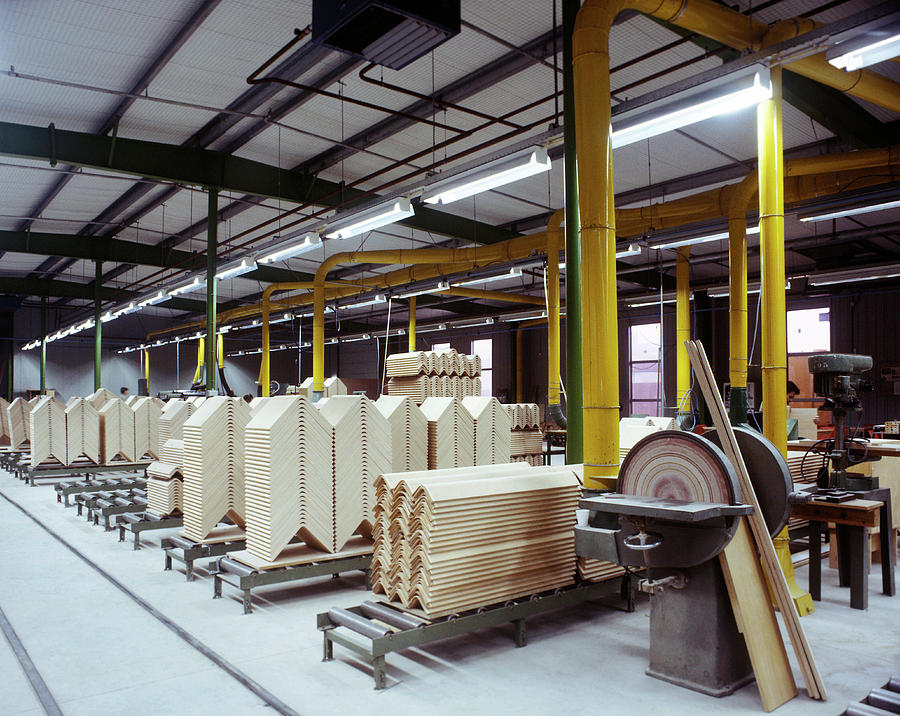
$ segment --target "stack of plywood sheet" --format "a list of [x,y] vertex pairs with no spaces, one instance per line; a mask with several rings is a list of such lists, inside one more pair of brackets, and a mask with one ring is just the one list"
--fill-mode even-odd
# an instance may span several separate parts
[[135,401],[136,401],[142,396],[132,394],[125,398],[126,405],[130,407],[132,407]]
[[31,466],[35,467],[52,458],[63,465],[67,464],[66,445],[66,410],[64,404],[50,396],[42,396],[33,407],[29,415],[30,453]]
[[540,427],[541,423],[541,407],[533,403],[516,403],[503,405],[510,420],[510,459],[514,462],[524,462],[536,466],[543,464],[543,432]]
[[100,428],[99,413],[87,399],[81,398],[73,398],[67,403],[66,412],[66,464],[70,465],[82,455],[95,464],[100,464]]
[[0,398],[0,446],[7,446],[11,445],[11,433],[9,421],[9,416],[8,412],[9,404],[5,399]]
[[564,468],[533,468],[517,465],[502,466],[391,476],[379,480],[379,518],[385,511],[398,521],[391,529],[391,543],[386,554],[380,542],[384,533],[380,525],[376,531],[375,554],[379,555],[373,591],[381,591],[407,609],[418,609],[428,618],[436,618],[566,586],[574,581],[575,561],[573,517],[581,489],[574,474]]
[[118,399],[118,397],[110,391],[103,388],[101,388],[96,391],[86,398],[98,412],[106,405],[109,400],[114,399]]
[[[323,398],[341,395],[347,395],[347,390],[346,385],[338,377],[334,376],[324,380]],[[302,381],[297,390],[296,394],[302,395],[311,400],[313,391],[313,377],[308,377]]]
[[388,421],[391,431],[392,458],[389,472],[404,472],[426,470],[428,465],[428,422],[421,410],[414,401],[407,397],[383,395],[375,401],[375,405]]
[[118,457],[130,462],[136,461],[134,440],[135,436],[134,423],[134,413],[123,400],[112,398],[99,410],[100,426],[100,453],[102,464],[108,464]]
[[183,485],[183,465],[184,455],[183,440],[177,439],[168,439],[160,449],[160,459],[151,463],[148,467],[147,492],[148,508],[153,512],[161,516],[167,516],[181,511],[182,507]]
[[477,396],[481,394],[481,383],[480,378],[481,366],[479,356],[459,354],[454,350],[439,353],[424,351],[395,354],[388,357],[386,361],[386,374],[390,379],[388,383],[388,394],[394,396],[409,397],[418,404],[430,397],[456,397]]
[[14,449],[18,449],[27,443],[29,439],[31,405],[21,397],[17,397],[9,405],[7,409],[7,415],[9,422],[10,446]]
[[172,400],[165,404],[159,419],[158,437],[160,446],[164,446],[169,439],[183,440],[183,425],[194,409],[194,404],[184,400]]
[[139,397],[130,404],[135,417],[135,454],[138,459],[146,455],[155,459],[159,459],[159,426],[161,415],[161,411],[154,399],[147,397]]
[[601,560],[578,557],[577,562],[577,573],[580,580],[584,582],[595,582],[604,581],[618,577],[625,573],[625,569],[621,566],[615,563]]
[[474,422],[474,441],[475,465],[484,465],[510,462],[511,422],[508,413],[500,402],[494,397],[464,397],[461,402],[463,407],[470,413]]
[[246,482],[246,518],[247,552],[265,563],[274,563],[294,537],[299,537],[311,547],[330,552],[335,551],[334,528],[331,426],[307,398],[297,395],[270,398],[263,403],[247,425],[245,435]]
[[470,413],[464,409],[459,399],[447,397],[429,397],[422,404],[421,409],[428,421],[428,469],[442,469],[474,466],[474,422]]
[[183,426],[183,441],[184,449],[183,490],[184,536],[199,542],[204,540],[223,517],[228,516],[235,524],[243,526],[245,509],[244,484],[244,432],[250,417],[250,405],[240,398],[217,396],[207,399],[188,419]]
[[374,484],[376,476],[390,471],[392,456],[390,424],[370,399],[363,396],[335,396],[319,401],[316,406],[330,426],[333,450],[334,551],[338,551],[357,533],[367,537],[371,536],[375,495]]

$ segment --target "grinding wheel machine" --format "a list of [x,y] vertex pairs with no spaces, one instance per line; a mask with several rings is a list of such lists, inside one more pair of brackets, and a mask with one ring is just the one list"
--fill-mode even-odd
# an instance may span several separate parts
[[[634,445],[621,465],[616,492],[586,492],[579,506],[589,511],[588,524],[576,526],[576,551],[580,556],[610,561],[631,568],[645,568],[645,576],[637,582],[640,591],[650,594],[650,663],[646,673],[660,679],[718,697],[728,695],[754,679],[745,643],[737,628],[718,556],[736,533],[741,517],[753,513],[753,506],[743,503],[738,475],[720,447],[715,431],[704,436],[672,429],[651,434]],[[789,520],[792,479],[786,462],[773,444],[751,429],[735,428],[735,435],[771,535],[777,534]]]

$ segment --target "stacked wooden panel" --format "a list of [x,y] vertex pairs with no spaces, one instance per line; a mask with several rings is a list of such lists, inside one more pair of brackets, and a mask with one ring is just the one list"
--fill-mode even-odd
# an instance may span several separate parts
[[133,407],[133,404],[142,396],[134,395],[129,395],[125,400],[126,404],[130,407]]
[[9,421],[9,412],[8,414],[9,403],[4,399],[0,397],[0,446],[7,446],[11,445],[11,431]]
[[428,465],[428,422],[421,410],[414,401],[407,397],[383,395],[375,401],[375,405],[388,421],[391,431],[392,458],[390,472],[404,472],[426,470]]
[[[563,468],[533,468],[517,465],[383,476],[378,482],[378,520],[373,565],[373,591],[383,593],[406,609],[419,609],[431,619],[562,587],[572,583],[575,572],[573,516],[581,491],[574,473]],[[385,531],[383,515],[390,515]]]
[[65,411],[66,419],[66,464],[71,465],[78,458],[84,456],[95,464],[100,464],[100,424],[99,413],[87,399],[81,398],[72,398],[68,403]]
[[539,405],[532,403],[514,403],[502,405],[510,420],[510,459],[514,462],[524,462],[535,466],[543,464],[543,432],[540,427],[541,423],[541,409]]
[[576,564],[579,579],[584,582],[595,582],[604,581],[618,577],[625,573],[625,569],[621,566],[615,563],[601,560],[578,557]]
[[651,434],[666,429],[675,429],[674,420],[670,418],[632,417],[620,418],[619,429],[619,448],[620,462],[625,458],[630,450],[638,441]]
[[160,446],[164,446],[168,440],[173,439],[181,440],[183,437],[183,427],[184,423],[191,414],[194,408],[194,404],[183,400],[172,400],[165,404],[159,419],[158,438]]
[[112,398],[99,410],[100,426],[100,456],[103,464],[110,464],[117,457],[133,463],[136,459],[134,440],[135,436],[134,423],[134,413],[123,400]]
[[494,397],[476,397],[463,397],[461,402],[464,409],[468,411],[474,420],[474,453],[475,465],[484,465],[510,462],[511,423],[508,413],[500,402]]
[[28,442],[29,438],[31,405],[21,397],[17,397],[9,405],[7,409],[7,415],[9,423],[10,446],[14,449],[18,449]]
[[159,436],[159,426],[161,415],[161,411],[157,403],[149,397],[140,397],[130,403],[130,407],[134,413],[135,421],[135,454],[138,459],[146,455],[155,459],[159,458],[160,445]]
[[[324,398],[340,395],[347,395],[347,390],[346,385],[338,377],[334,376],[324,380],[323,396]],[[296,394],[302,395],[308,399],[312,400],[313,384],[313,377],[308,377],[301,382],[296,391]]]
[[447,397],[429,397],[422,404],[421,409],[428,421],[428,469],[443,469],[474,466],[474,422],[470,413],[464,409],[459,399]]
[[61,402],[50,396],[43,396],[37,402],[32,409],[29,416],[30,452],[31,465],[36,467],[51,458],[63,465],[67,464],[66,443],[66,412],[65,407]]
[[318,410],[302,395],[268,398],[248,423],[245,434],[246,488],[246,551],[267,563],[273,563],[296,535],[313,548],[335,552],[331,427]]
[[478,396],[481,392],[481,382],[479,377],[481,368],[479,356],[459,354],[454,350],[440,353],[424,351],[395,354],[388,357],[386,363],[386,374],[390,379],[388,383],[388,394],[393,396],[408,397],[418,404],[430,397],[455,397]]
[[377,476],[390,471],[392,458],[391,429],[388,421],[369,399],[362,395],[335,396],[321,400],[315,404],[331,427],[333,458],[334,551],[339,551],[357,532],[364,536],[371,536],[375,496],[374,481]]
[[147,491],[148,509],[162,517],[181,512],[183,495],[183,471],[184,455],[183,440],[170,438],[160,447],[160,459],[149,464],[147,471]]
[[217,396],[205,400],[187,420],[183,428],[184,462],[183,475],[184,479],[183,490],[184,535],[198,542],[204,540],[223,517],[227,516],[238,525],[244,525],[245,500],[244,495],[244,432],[250,417],[250,405],[240,398]]
[[118,399],[118,397],[110,391],[103,388],[101,388],[96,391],[86,398],[98,412],[106,405],[109,400],[114,399]]

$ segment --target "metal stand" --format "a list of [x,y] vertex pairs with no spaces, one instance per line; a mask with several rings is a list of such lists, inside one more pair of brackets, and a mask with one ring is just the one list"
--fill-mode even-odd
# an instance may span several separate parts
[[27,451],[19,450],[11,450],[5,449],[0,451],[0,467],[12,473],[15,473],[17,464],[25,455]]
[[363,571],[366,578],[366,589],[370,589],[369,572],[372,556],[367,555],[328,559],[326,554],[320,561],[275,569],[265,570],[258,570],[228,557],[220,557],[210,564],[210,571],[213,576],[213,599],[221,598],[223,582],[241,590],[243,594],[243,614],[252,614],[251,591],[257,587],[303,580],[330,574],[336,578],[341,572]]
[[52,465],[32,467],[29,463],[20,462],[18,464],[18,475],[32,486],[36,485],[38,480],[66,478],[71,478],[80,475],[87,477],[97,474],[115,472],[139,472],[146,477],[146,469],[150,461],[127,463],[114,463],[106,465],[94,465],[89,463],[75,464],[68,466]]
[[137,488],[143,490],[146,486],[146,478],[142,477],[124,478],[120,480],[86,480],[73,483],[69,482],[61,482],[56,484],[54,488],[57,494],[57,503],[64,503],[65,508],[71,505],[69,496],[85,493]]
[[179,535],[162,539],[161,546],[165,551],[164,571],[171,571],[173,560],[184,564],[186,581],[192,581],[194,572],[194,562],[199,559],[225,555],[229,552],[245,549],[246,540],[238,540],[208,544],[201,544]]
[[141,545],[140,538],[141,533],[145,531],[176,528],[183,526],[183,516],[160,516],[146,510],[142,513],[125,513],[118,516],[117,525],[119,532],[119,542],[124,542],[126,529],[133,533],[134,550],[139,550]]
[[[365,616],[371,603],[343,610],[335,610],[317,615],[317,627],[323,634],[323,661],[333,661],[333,647],[335,642],[367,660],[372,666],[376,690],[386,688],[386,654],[507,623],[514,624],[514,640],[517,648],[527,644],[525,619],[531,616],[581,603],[625,590],[633,594],[630,575],[621,577],[596,583],[579,585],[521,599],[435,620],[420,619],[386,604],[375,604],[380,611],[390,610],[396,614],[396,623],[411,622],[416,624],[396,630],[385,629]],[[350,620],[332,618],[336,612],[350,613]],[[375,618],[384,623],[385,617],[381,613]]]

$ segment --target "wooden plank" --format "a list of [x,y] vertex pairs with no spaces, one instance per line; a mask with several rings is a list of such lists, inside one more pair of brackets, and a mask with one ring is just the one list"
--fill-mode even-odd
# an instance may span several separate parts
[[363,537],[356,537],[345,544],[341,551],[334,553],[328,553],[313,549],[302,543],[291,545],[282,551],[276,560],[269,562],[260,559],[246,550],[237,551],[228,553],[229,557],[255,569],[266,570],[330,561],[351,557],[364,556],[372,553],[373,546],[371,541]]
[[762,559],[763,569],[782,615],[810,697],[819,700],[826,700],[826,692],[807,641],[777,556],[744,462],[740,452],[721,397],[716,386],[714,376],[702,345],[699,341],[686,341],[685,345],[715,427],[719,434],[723,450],[734,466],[738,475],[744,502],[754,505],[755,511],[748,519],[756,545]]
[[767,586],[747,522],[746,518],[742,518],[737,533],[719,557],[738,627],[744,637],[757,682],[764,711],[769,712],[796,696],[797,690],[784,644],[769,596]]

